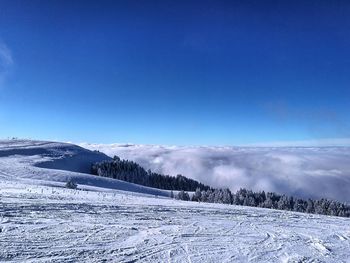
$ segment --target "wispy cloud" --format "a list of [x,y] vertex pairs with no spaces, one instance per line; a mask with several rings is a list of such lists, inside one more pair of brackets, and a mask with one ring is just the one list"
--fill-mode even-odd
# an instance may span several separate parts
[[350,202],[349,192],[350,186],[350,147],[179,147],[147,145],[128,145],[114,144],[110,145],[96,144],[80,144],[81,146],[95,150],[99,150],[111,156],[117,155],[122,158],[136,161],[146,168],[159,172],[172,175],[179,173],[215,187],[228,187],[234,191],[242,187],[257,190],[273,191],[286,194],[317,198],[325,197]]
[[4,42],[0,40],[0,88],[3,86],[4,82],[12,67],[14,63],[14,62],[11,50],[8,47]]
[[13,64],[13,61],[12,54],[9,48],[2,42],[0,42],[0,60],[3,66],[9,66]]

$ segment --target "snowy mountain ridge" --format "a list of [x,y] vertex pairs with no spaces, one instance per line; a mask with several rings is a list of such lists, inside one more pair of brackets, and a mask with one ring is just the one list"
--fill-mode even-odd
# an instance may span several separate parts
[[98,177],[90,174],[91,163],[107,160],[111,159],[104,154],[96,151],[91,151],[75,145],[66,143],[42,141],[20,140],[4,140],[0,142],[0,176],[5,179],[10,180],[25,180],[30,183],[41,183],[46,184],[55,182],[62,185],[69,180],[72,179],[80,185],[87,185],[100,187],[108,189],[114,189],[166,196],[170,195],[167,191],[146,187],[121,181]]

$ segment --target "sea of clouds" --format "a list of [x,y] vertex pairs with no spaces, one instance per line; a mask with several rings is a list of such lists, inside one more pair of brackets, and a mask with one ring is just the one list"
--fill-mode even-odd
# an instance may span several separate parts
[[350,147],[190,147],[120,144],[92,144],[82,143],[81,146],[92,150],[98,150],[110,156],[116,155],[122,158],[135,161],[145,168],[160,173],[172,175],[180,174],[200,181],[214,187],[227,187],[234,191],[242,187],[257,191],[262,190],[309,198],[327,198],[350,202]]

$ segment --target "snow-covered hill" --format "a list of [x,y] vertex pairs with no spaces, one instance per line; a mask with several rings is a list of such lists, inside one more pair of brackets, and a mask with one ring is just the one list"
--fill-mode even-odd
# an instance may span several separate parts
[[96,186],[110,189],[114,189],[166,196],[170,195],[167,191],[151,188],[129,183],[122,181],[99,177],[89,174],[92,163],[109,159],[111,158],[102,153],[95,151],[91,151],[72,144],[53,142],[22,140],[6,140],[0,142],[0,178],[8,180],[24,180],[28,183],[32,184],[49,184],[62,185],[70,179],[72,179],[80,185],[85,185]]
[[[202,262],[349,262],[350,254],[350,219],[237,206],[179,201],[160,196],[167,192],[76,172],[88,168],[90,162],[107,157],[100,153],[88,151],[70,144],[29,141],[1,141],[0,149],[0,262]],[[62,187],[68,178],[73,178],[78,182],[80,190],[67,189]]]

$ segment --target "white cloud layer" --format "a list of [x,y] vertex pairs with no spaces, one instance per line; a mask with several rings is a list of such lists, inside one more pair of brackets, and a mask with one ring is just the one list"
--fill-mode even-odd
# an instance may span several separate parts
[[350,147],[173,147],[169,146],[110,144],[111,145],[82,143],[81,146],[94,150],[99,150],[111,156],[117,155],[124,159],[134,160],[147,169],[170,175],[182,174],[215,187],[228,187],[234,191],[242,187],[257,190],[271,191],[304,197],[321,198],[323,197],[350,202]]

